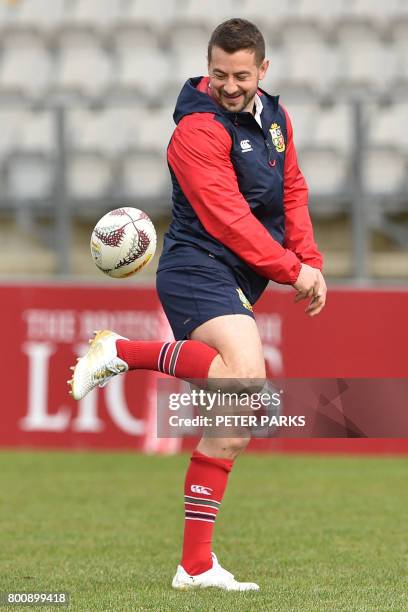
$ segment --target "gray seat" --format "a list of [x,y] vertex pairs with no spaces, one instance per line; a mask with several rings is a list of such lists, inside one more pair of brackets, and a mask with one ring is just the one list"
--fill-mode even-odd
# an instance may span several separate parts
[[398,90],[402,90],[403,98],[406,99],[408,91],[408,19],[407,19],[394,23],[392,35],[392,52],[393,66],[392,79],[393,79],[391,92],[398,92]]
[[[177,0],[167,0],[164,2],[161,0],[130,0],[125,7],[125,11],[124,16],[128,25],[135,25],[144,29],[149,28],[161,34],[171,26],[177,17],[178,4]],[[184,14],[185,8],[183,5],[182,13]]]
[[55,117],[53,112],[48,110],[35,111],[27,110],[25,114],[25,119],[19,144],[19,150],[28,153],[41,153],[45,155],[52,155],[56,147],[56,130]]
[[170,188],[170,181],[166,162],[164,157],[153,153],[143,152],[133,152],[126,155],[123,160],[122,165],[122,173],[124,196],[134,198],[139,202],[157,199],[164,196],[166,197]]
[[[203,3],[192,0],[185,0],[181,14],[179,12],[179,19],[190,24],[201,26],[207,30],[211,30],[222,21],[237,16],[237,4],[236,0],[224,0],[221,2],[218,0],[207,0]],[[245,14],[240,6],[239,13]]]
[[382,40],[374,29],[367,25],[359,23],[347,23],[339,26],[337,34],[338,38],[338,69],[337,86],[340,90],[345,88],[364,91],[368,93],[389,93],[390,84],[393,79],[393,64],[391,47]]
[[336,196],[346,191],[348,171],[348,157],[342,155],[333,149],[325,148],[307,148],[298,150],[300,166],[309,186],[311,197]]
[[121,21],[123,14],[123,0],[77,0],[68,18],[65,25],[72,26],[82,27],[95,30],[100,34],[104,31],[108,31],[115,27],[116,24]]
[[314,142],[314,136],[316,120],[318,113],[319,106],[315,103],[291,103],[287,105],[287,111],[292,123],[295,147],[299,150],[305,148]]
[[39,30],[46,34],[50,34],[63,25],[71,5],[69,0],[35,0],[21,0],[15,4],[15,10],[12,16],[9,16],[9,20],[14,27],[35,30]]
[[325,106],[321,107],[316,114],[315,123],[311,137],[317,147],[326,148],[330,148],[344,155],[349,155],[353,148],[355,135],[354,130],[352,111],[350,104],[346,103],[338,103],[331,106]]
[[328,44],[324,36],[315,25],[298,23],[287,25],[281,35],[287,63],[285,82],[310,91],[316,95],[326,95],[332,91],[336,76],[336,51],[334,47]]
[[100,199],[109,196],[113,180],[113,170],[111,162],[109,158],[98,151],[94,152],[88,151],[89,152],[72,151],[68,158],[67,179],[67,184],[69,195],[75,199]]
[[363,185],[368,194],[379,196],[400,194],[407,185],[407,169],[405,156],[393,148],[375,148],[369,149],[364,156],[363,171]]
[[357,21],[371,23],[380,30],[389,25],[390,21],[401,15],[400,10],[401,4],[400,0],[388,0],[385,2],[382,0],[354,0],[351,2],[343,2],[342,16],[349,21]]
[[325,0],[299,0],[296,12],[296,18],[301,21],[315,23],[325,28],[330,30],[343,13],[344,1],[342,0],[331,0],[328,2]]
[[102,97],[108,89],[112,79],[112,58],[102,46],[98,38],[91,34],[81,30],[71,30],[62,32],[59,42],[59,56],[58,69],[54,84],[54,89],[59,92],[97,98]]
[[27,120],[27,113],[24,109],[0,108],[0,132],[1,136],[0,141],[0,160],[19,148],[23,137],[24,128]]
[[7,161],[6,184],[6,197],[17,200],[23,200],[27,202],[34,201],[46,202],[52,196],[54,168],[52,157],[36,153],[30,153],[18,152],[10,156]]
[[264,78],[260,83],[260,87],[269,93],[273,94],[277,93],[282,94],[283,88],[284,90],[288,69],[288,59],[281,45],[279,46],[275,46],[267,45],[266,50],[266,57],[270,62],[267,72]]
[[[240,7],[240,16],[244,16],[248,19],[253,21],[260,26],[261,30],[264,28],[264,34],[266,34],[265,30],[271,29],[277,32],[281,31],[283,24],[287,23],[297,16],[297,12],[299,7],[299,0],[292,0],[289,2],[278,2],[271,4],[270,0],[243,0]],[[236,16],[236,10],[233,5],[232,13],[230,16]]]
[[142,149],[155,151],[162,156],[165,155],[167,147],[175,126],[173,118],[173,107],[161,107],[163,108],[147,110],[144,114],[143,119],[139,122],[138,139],[138,146]]
[[50,86],[53,64],[53,57],[42,38],[33,32],[15,32],[3,36],[3,52],[0,64],[0,91],[2,95],[25,96],[32,99],[40,99],[45,96]]
[[208,33],[198,26],[192,26],[180,25],[173,28],[169,36],[169,44],[172,55],[173,75],[174,80],[173,87],[175,89],[174,96],[187,79],[194,76],[206,75],[208,73],[207,64],[207,55]]
[[372,105],[367,113],[369,118],[368,123],[368,143],[372,148],[387,149],[391,147],[403,154],[408,155],[408,131],[405,127],[408,121],[408,102],[396,102],[396,103],[384,106],[378,105]]
[[131,148],[137,147],[140,140],[140,131],[144,123],[145,110],[137,107],[127,108],[106,108],[98,111],[78,108],[70,111],[68,118],[68,134],[71,147],[84,152],[91,150],[98,151],[106,155],[111,156],[122,153]]
[[160,49],[156,38],[147,32],[129,29],[119,32],[115,39],[115,50],[117,62],[117,70],[114,83],[115,90],[124,93],[137,94],[143,98],[154,101],[162,101],[163,93],[174,78],[171,60],[168,55]]

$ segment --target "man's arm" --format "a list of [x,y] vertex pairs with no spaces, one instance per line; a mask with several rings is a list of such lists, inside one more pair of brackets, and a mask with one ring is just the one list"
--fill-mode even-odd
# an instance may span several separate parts
[[168,161],[184,193],[207,232],[226,246],[262,276],[280,283],[293,285],[298,278],[301,267],[301,262],[292,250],[281,246],[252,213],[248,204],[239,190],[237,179],[230,157],[232,143],[230,135],[222,125],[213,119],[211,114],[200,114],[199,118],[195,115],[186,116],[179,124],[173,135],[168,151]]
[[327,288],[321,271],[323,266],[323,259],[314,240],[313,230],[308,208],[308,187],[298,165],[297,156],[293,140],[293,131],[291,121],[286,109],[285,110],[287,129],[287,140],[284,173],[284,201],[285,223],[285,246],[293,251],[304,265],[317,269],[317,278],[313,290],[302,289],[300,282],[295,287],[298,291],[295,301],[311,297],[311,301],[305,311],[313,317],[322,310],[326,301]]
[[300,261],[320,270],[323,266],[323,259],[314,240],[313,230],[308,207],[308,186],[298,165],[297,156],[293,140],[293,131],[291,121],[286,109],[284,109],[287,125],[287,140],[284,171],[284,201],[285,223],[285,246],[296,254]]

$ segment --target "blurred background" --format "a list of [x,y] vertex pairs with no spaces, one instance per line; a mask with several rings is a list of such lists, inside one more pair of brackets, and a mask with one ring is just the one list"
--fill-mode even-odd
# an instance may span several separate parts
[[[271,66],[262,87],[272,94],[279,93],[292,118],[300,163],[310,187],[310,204],[318,243],[325,256],[326,277],[347,282],[379,281],[404,284],[408,279],[408,1],[402,0],[294,0],[277,2],[266,0],[0,0],[0,275],[4,278],[51,278],[57,275],[103,279],[91,261],[88,246],[91,229],[99,217],[118,205],[132,205],[146,210],[163,236],[171,215],[170,184],[166,162],[166,147],[174,126],[172,116],[177,94],[188,77],[206,74],[206,48],[211,29],[224,19],[238,16],[253,20],[264,33]],[[154,263],[129,283],[154,279]]]
[[[157,260],[125,283],[109,279],[95,268],[89,252],[90,233],[97,220],[111,208],[128,205],[144,209],[154,221],[161,240],[171,218],[171,197],[165,150],[174,126],[172,116],[178,92],[187,78],[206,74],[206,49],[211,30],[231,16],[252,19],[264,33],[271,65],[262,88],[279,95],[292,117],[300,163],[310,187],[310,209],[330,288],[328,305],[318,318],[306,318],[301,304],[294,305],[292,290],[272,284],[255,309],[269,378],[320,379],[325,386],[311,438],[279,437],[251,441],[251,453],[241,457],[223,504],[215,550],[227,568],[262,584],[252,610],[407,610],[406,539],[408,428],[407,414],[408,271],[408,0],[0,0],[0,299],[3,321],[0,357],[1,416],[0,423],[0,591],[70,591],[74,610],[218,610],[220,599],[209,606],[208,593],[197,594],[193,601],[170,593],[168,585],[179,558],[182,524],[182,480],[195,437],[158,438],[158,373],[145,371],[119,376],[76,403],[67,393],[68,368],[88,347],[87,341],[94,329],[113,329],[127,337],[155,341],[172,337],[153,286]],[[377,379],[357,409],[338,402],[339,392],[357,378]],[[372,395],[377,393],[384,436],[372,438],[359,417],[372,421]],[[235,609],[250,609],[247,597],[241,607],[234,599]],[[386,459],[351,454],[387,455]]]

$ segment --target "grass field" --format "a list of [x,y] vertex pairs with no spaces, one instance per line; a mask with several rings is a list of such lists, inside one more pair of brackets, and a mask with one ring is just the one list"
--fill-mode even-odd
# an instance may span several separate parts
[[[214,549],[223,565],[241,579],[258,581],[262,587],[259,593],[228,593],[217,591],[174,592],[169,586],[179,560],[183,515],[182,500],[184,471],[189,457],[149,457],[131,454],[41,453],[0,452],[0,591],[69,591],[72,610],[135,610],[214,611],[227,607],[231,610],[322,611],[408,610],[408,460],[386,458],[243,456],[235,466],[218,520]],[[6,607],[0,609],[27,610],[27,606]],[[45,610],[59,609],[55,607],[41,607]]]

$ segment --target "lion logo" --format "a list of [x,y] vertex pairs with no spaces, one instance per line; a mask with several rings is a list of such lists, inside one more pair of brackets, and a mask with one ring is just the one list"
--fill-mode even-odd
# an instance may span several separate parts
[[285,150],[285,143],[281,128],[277,123],[273,123],[270,128],[269,130],[271,134],[272,140],[277,152],[284,152]]

